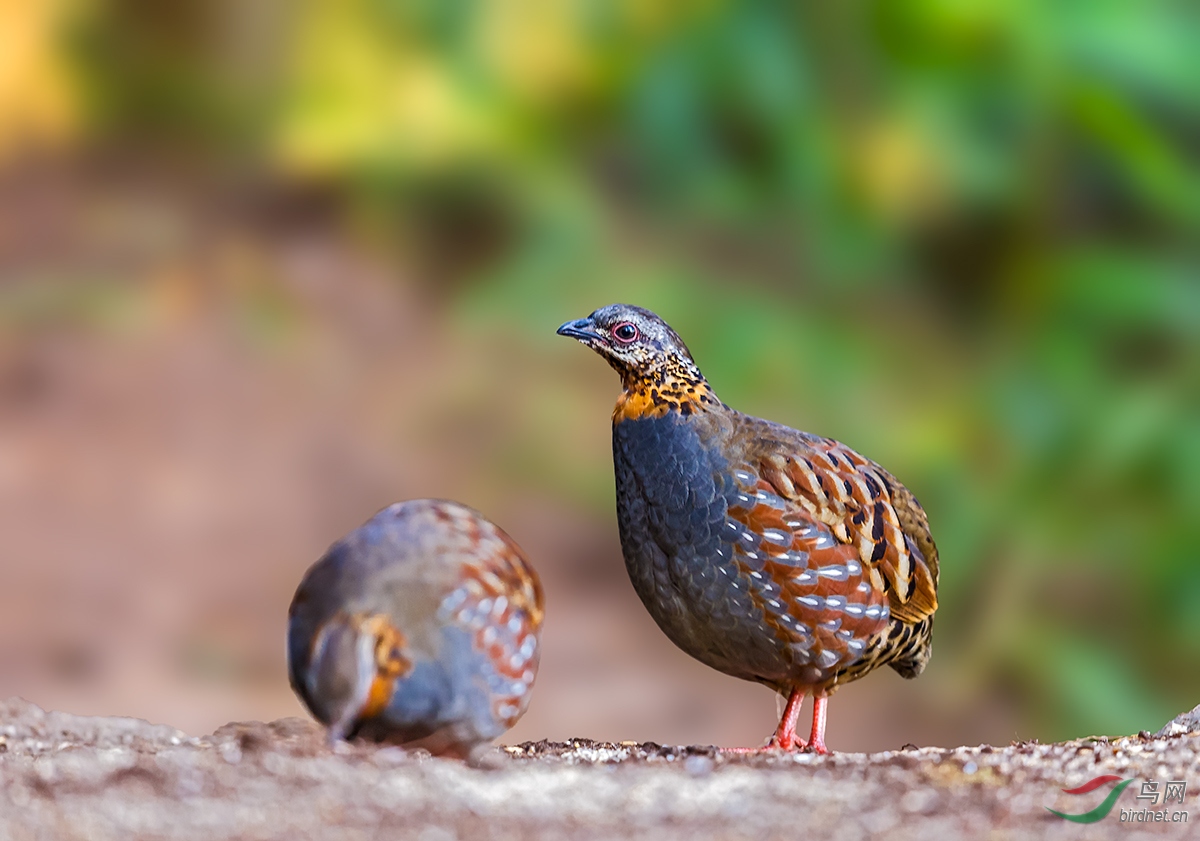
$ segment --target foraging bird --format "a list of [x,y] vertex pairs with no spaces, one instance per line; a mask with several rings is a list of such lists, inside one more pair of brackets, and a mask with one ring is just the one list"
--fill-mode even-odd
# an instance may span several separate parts
[[815,699],[809,750],[825,754],[826,699],[840,686],[886,663],[907,679],[919,675],[929,660],[938,575],[938,556],[925,513],[914,496],[885,469],[838,442],[738,412],[719,400],[678,335],[656,314],[636,306],[613,304],[557,330],[598,352],[620,374],[623,388],[613,414],[613,445],[619,530],[626,566],[637,594],[664,633],[685,652],[723,673],[768,685],[789,699],[782,718],[766,749],[806,748],[794,731],[801,703],[808,693]]
[[516,543],[504,531],[472,509],[452,501],[420,499],[391,505],[336,543],[306,572],[289,609],[288,656],[290,685],[315,717],[328,726],[331,741],[356,737],[427,748],[432,752],[466,758],[472,749],[507,731],[525,713],[538,667],[543,598],[540,582]]

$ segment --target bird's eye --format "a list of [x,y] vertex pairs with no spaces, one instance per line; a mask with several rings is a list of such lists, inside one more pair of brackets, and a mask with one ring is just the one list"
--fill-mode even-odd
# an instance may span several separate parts
[[629,343],[634,341],[638,336],[638,330],[635,325],[629,322],[622,322],[612,328],[611,333],[615,338],[624,343]]

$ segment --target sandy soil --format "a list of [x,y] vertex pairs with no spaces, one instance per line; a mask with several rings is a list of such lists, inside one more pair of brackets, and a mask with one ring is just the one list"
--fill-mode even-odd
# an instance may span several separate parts
[[[663,839],[835,837],[849,841],[886,834],[889,839],[977,837],[1114,838],[1195,837],[1195,825],[1122,823],[1118,809],[1087,828],[1053,817],[1045,805],[1078,814],[1099,804],[1107,787],[1082,796],[1059,793],[1104,773],[1143,780],[1200,780],[1200,706],[1154,735],[1076,740],[1062,744],[910,749],[873,754],[726,756],[711,747],[669,747],[649,743],[539,742],[492,749],[471,765],[395,748],[351,745],[329,750],[317,726],[300,718],[230,724],[203,738],[131,718],[85,717],[43,710],[18,698],[0,704],[0,839],[414,838],[431,841],[467,838],[501,839],[622,837]],[[1120,808],[1142,808],[1136,782],[1117,801]],[[1187,810],[1197,793],[1189,791],[1181,808]]]

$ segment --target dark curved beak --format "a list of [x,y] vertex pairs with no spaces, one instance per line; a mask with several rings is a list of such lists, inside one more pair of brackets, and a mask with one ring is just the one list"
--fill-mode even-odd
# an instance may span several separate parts
[[598,341],[602,337],[589,317],[563,323],[556,331],[558,335],[574,338],[582,342],[590,344]]

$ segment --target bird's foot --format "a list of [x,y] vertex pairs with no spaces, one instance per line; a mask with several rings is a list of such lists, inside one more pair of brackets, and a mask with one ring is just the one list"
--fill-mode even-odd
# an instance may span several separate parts
[[820,755],[829,755],[831,752],[824,743],[823,737],[819,736],[811,737],[809,743],[804,747],[808,752]]
[[769,754],[779,752],[798,752],[812,753],[818,755],[829,755],[831,752],[827,747],[822,739],[813,739],[808,742],[797,738],[779,738],[776,734],[765,745],[758,747],[740,747],[720,748],[720,752],[738,755],[752,755]]
[[803,740],[798,738],[793,734],[789,734],[781,735],[777,733],[771,739],[763,750],[798,751],[802,751],[806,749],[808,745]]
[[[779,752],[804,751],[808,746],[803,740],[794,738],[780,738],[777,733],[764,745],[757,747],[737,747],[721,748],[720,752],[741,755],[753,755]],[[827,753],[827,749],[818,752]]]
[[725,747],[719,748],[720,752],[725,754],[742,755],[758,755],[776,751],[778,749],[772,745],[768,744],[760,747]]
[[823,741],[815,740],[811,740],[808,744],[803,746],[803,748],[806,752],[818,755],[829,755],[831,752],[824,743]]

